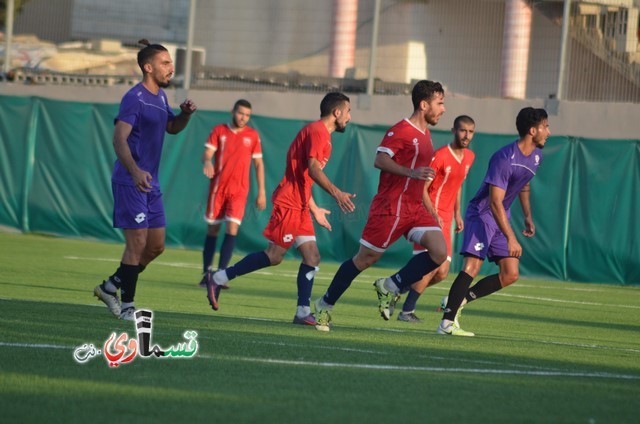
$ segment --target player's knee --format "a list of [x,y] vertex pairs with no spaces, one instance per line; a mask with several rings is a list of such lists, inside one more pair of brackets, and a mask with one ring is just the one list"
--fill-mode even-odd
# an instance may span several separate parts
[[378,258],[373,256],[367,255],[363,255],[357,254],[353,259],[354,264],[358,270],[362,271],[370,267],[376,263]]
[[447,257],[447,254],[445,250],[443,250],[433,249],[428,252],[430,257],[431,257],[432,261],[439,265],[446,261]]
[[510,285],[514,283],[518,280],[519,276],[519,271],[517,270],[509,270],[511,271],[507,271],[500,274],[500,279],[502,287],[505,287]]
[[445,260],[445,264],[444,264],[439,268],[438,269],[431,281],[429,285],[433,285],[444,280],[448,275],[449,267],[444,265],[449,262]]
[[165,245],[163,244],[159,244],[161,245],[155,245],[151,247],[147,246],[150,255],[154,258],[158,257],[159,256],[163,253],[165,249]]

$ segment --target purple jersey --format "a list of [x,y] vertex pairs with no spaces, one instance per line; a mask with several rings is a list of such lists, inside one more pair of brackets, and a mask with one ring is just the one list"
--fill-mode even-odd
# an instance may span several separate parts
[[487,172],[483,182],[477,193],[469,203],[466,213],[467,217],[488,217],[494,222],[490,206],[490,186],[495,186],[505,190],[503,205],[508,217],[510,217],[510,207],[514,200],[525,186],[535,175],[542,160],[542,150],[537,148],[528,156],[523,155],[516,142],[505,146],[494,153],[490,160]]
[[[159,187],[158,172],[167,122],[173,120],[175,116],[168,103],[166,95],[161,88],[156,96],[147,90],[142,83],[138,83],[125,94],[121,102],[118,115],[115,120],[126,122],[132,126],[132,130],[127,140],[132,156],[139,168],[148,172],[152,175],[152,186]],[[117,160],[115,164],[112,176],[113,182],[125,185],[135,185],[127,169]]]

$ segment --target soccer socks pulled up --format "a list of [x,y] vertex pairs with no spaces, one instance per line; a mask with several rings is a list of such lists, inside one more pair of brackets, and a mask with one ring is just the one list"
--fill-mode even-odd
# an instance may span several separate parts
[[335,275],[323,298],[326,303],[330,305],[334,305],[342,295],[350,286],[354,279],[359,275],[361,271],[357,269],[352,259],[349,259],[342,264]]
[[423,252],[413,256],[406,265],[395,274],[389,278],[394,282],[399,289],[401,293],[406,291],[414,283],[422,279],[422,277],[434,269],[436,269],[439,265],[434,262],[429,255],[428,252]]
[[226,269],[230,262],[235,245],[236,241],[236,236],[234,235],[226,234],[223,240],[219,254],[219,258],[218,269]]
[[121,264],[119,269],[121,281],[121,298],[123,304],[128,303],[133,303],[138,280],[139,270],[139,265],[131,265]]
[[236,279],[235,278],[263,268],[271,266],[270,259],[264,251],[260,251],[249,254],[234,265],[225,270],[228,280]]
[[310,301],[313,285],[315,275],[320,268],[301,263],[299,269],[297,277],[298,299],[297,306],[303,306],[310,307]]
[[206,236],[202,255],[203,259],[203,273],[206,273],[212,263],[215,252],[217,241],[217,236]]
[[416,309],[416,304],[421,295],[421,294],[416,291],[412,289],[411,289],[408,294],[406,299],[403,305],[402,311],[405,312],[412,312]]
[[474,278],[462,270],[455,279],[450,289],[447,304],[442,318],[446,320],[453,321],[457,312],[466,294],[473,279]]
[[493,274],[482,279],[476,283],[473,287],[469,288],[466,294],[465,298],[467,303],[477,299],[491,294],[502,289],[502,286],[499,278],[499,274]]

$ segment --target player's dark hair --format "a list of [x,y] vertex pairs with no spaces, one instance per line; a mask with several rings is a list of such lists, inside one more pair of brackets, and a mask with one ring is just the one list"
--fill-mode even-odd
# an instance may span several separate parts
[[350,99],[345,94],[338,92],[331,92],[326,94],[321,102],[320,107],[321,117],[329,116],[335,109],[340,107],[344,102],[350,102]]
[[521,109],[517,116],[516,121],[516,127],[518,131],[520,138],[526,135],[532,127],[536,127],[537,126],[544,121],[548,119],[548,114],[544,109],[540,108],[528,107]]
[[456,117],[453,124],[453,128],[455,129],[459,129],[461,123],[475,125],[475,122],[470,116],[466,115],[461,115],[457,117]]
[[236,101],[233,108],[234,112],[238,107],[242,107],[250,109],[252,109],[252,106],[250,102],[244,99],[240,99]]
[[442,86],[439,82],[435,82],[427,80],[421,80],[416,83],[412,90],[412,101],[414,110],[418,110],[420,106],[420,102],[424,100],[428,102],[432,100],[433,96],[437,93],[444,95],[444,90]]
[[146,39],[142,39],[138,41],[139,44],[146,45],[137,53],[137,62],[144,75],[144,65],[152,61],[156,54],[167,50],[165,47],[159,44],[152,44]]

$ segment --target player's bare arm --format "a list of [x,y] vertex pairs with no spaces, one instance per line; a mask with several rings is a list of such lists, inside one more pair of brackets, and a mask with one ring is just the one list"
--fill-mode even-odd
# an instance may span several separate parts
[[133,158],[127,140],[132,130],[132,126],[125,122],[118,120],[116,123],[114,131],[113,144],[116,155],[118,159],[125,167],[131,175],[136,187],[139,191],[146,192],[150,191],[152,178],[151,174],[148,172],[139,168]]
[[533,237],[535,234],[535,227],[532,216],[530,202],[530,182],[519,192],[519,198],[524,218],[524,224],[525,228],[523,229],[522,234],[526,237]]
[[319,225],[331,231],[332,228],[326,216],[332,213],[328,210],[323,208],[318,207],[312,196],[309,200],[309,209],[314,218]]
[[345,213],[349,213],[355,211],[355,206],[351,200],[356,196],[355,194],[347,193],[340,190],[331,182],[323,171],[320,162],[314,158],[310,158],[308,171],[310,176],[319,186],[333,197],[342,211]]
[[203,165],[203,172],[206,177],[210,179],[214,177],[215,173],[215,169],[213,165],[212,161],[215,151],[213,148],[205,147],[202,159]]
[[522,248],[516,238],[513,230],[509,222],[506,211],[503,206],[503,202],[506,191],[504,189],[491,185],[490,188],[490,207],[494,218],[498,226],[507,239],[508,248],[510,256],[518,258],[522,255]]
[[462,191],[459,187],[456,197],[456,201],[454,205],[454,219],[456,223],[455,232],[458,233],[462,232],[464,228],[464,222],[462,218],[460,209],[461,201],[461,195]]
[[192,115],[197,109],[196,105],[190,99],[186,99],[180,106],[181,112],[174,120],[167,122],[167,126],[166,131],[171,134],[176,134],[183,130],[187,125]]
[[259,211],[265,210],[266,206],[266,197],[265,184],[264,167],[264,163],[262,158],[254,158],[253,160],[254,164],[256,179],[258,186],[258,193],[256,199],[256,206]]
[[374,167],[381,170],[381,171],[397,175],[425,181],[431,181],[435,176],[435,170],[430,167],[419,167],[414,169],[402,166],[395,162],[391,156],[384,152],[378,152],[375,158]]
[[443,222],[434,206],[428,193],[428,190],[433,180],[427,180],[424,186],[422,199],[424,205],[427,210],[437,221],[440,227],[443,227]]

